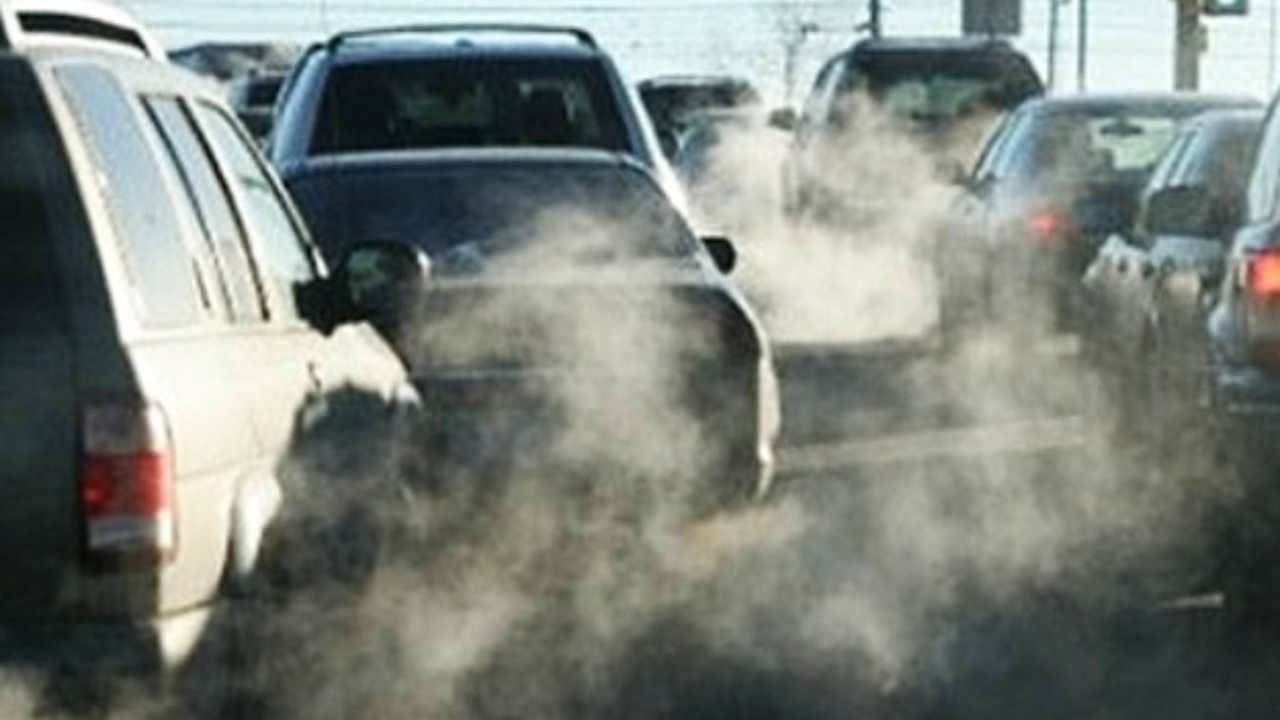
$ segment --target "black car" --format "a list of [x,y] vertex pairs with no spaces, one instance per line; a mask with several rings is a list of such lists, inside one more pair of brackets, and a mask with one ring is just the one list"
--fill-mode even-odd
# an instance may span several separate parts
[[1244,219],[1245,193],[1264,112],[1259,110],[1208,112],[1185,124],[1145,188],[1133,230],[1110,236],[1083,277],[1089,315],[1086,338],[1090,359],[1103,376],[1114,383],[1110,397],[1124,401],[1121,426],[1133,437],[1158,442],[1162,458],[1175,454],[1183,431],[1203,421],[1200,406],[1207,355],[1203,290],[1218,287],[1223,276],[1227,246]]
[[747,79],[729,76],[681,76],[652,77],[639,83],[638,88],[640,96],[668,156],[673,158],[679,148],[679,140],[690,127],[694,116],[709,110],[730,110],[756,107],[762,104],[760,93]]
[[1171,93],[1142,95],[1091,95],[1032,101],[1011,115],[989,140],[955,204],[936,245],[935,266],[939,273],[941,323],[944,335],[952,335],[976,319],[1040,331],[1074,331],[1081,276],[1107,237],[1131,229],[1145,185],[1186,120],[1211,109],[1247,109],[1257,107],[1256,101],[1246,98]]
[[394,26],[345,31],[309,48],[282,86],[267,147],[269,157],[286,180],[310,159],[375,150],[500,147],[561,147],[590,148],[626,153],[656,173],[666,191],[683,210],[684,196],[635,92],[609,54],[590,33],[577,27],[473,23]]
[[896,38],[864,40],[827,61],[818,73],[796,127],[794,144],[784,167],[785,204],[793,213],[830,210],[854,191],[846,168],[859,158],[846,158],[860,134],[882,131],[868,122],[868,111],[879,110],[890,120],[893,127],[922,151],[937,157],[941,166],[945,157],[968,157],[963,140],[956,137],[957,131],[975,123],[988,128],[995,118],[1044,92],[1042,82],[1027,57],[1005,41],[967,38]]
[[[389,151],[314,159],[293,174],[289,185],[325,254],[368,269],[351,275],[355,296],[386,311],[380,327],[402,354],[425,399],[445,424],[442,455],[457,456],[453,446],[462,444],[465,463],[477,463],[499,444],[498,460],[560,446],[567,434],[578,439],[598,431],[623,462],[648,468],[656,456],[687,465],[691,448],[720,501],[760,496],[769,486],[779,422],[779,401],[769,342],[749,305],[723,275],[733,267],[733,248],[724,239],[699,242],[648,170],[624,155],[584,149]],[[430,259],[431,277],[424,285],[416,279],[425,261],[387,261],[385,246],[368,242],[406,242]],[[388,295],[387,277],[408,277],[408,284]],[[666,438],[659,453],[645,451],[658,435]],[[664,475],[683,476],[691,467],[663,468]],[[408,267],[403,274],[383,268]]]

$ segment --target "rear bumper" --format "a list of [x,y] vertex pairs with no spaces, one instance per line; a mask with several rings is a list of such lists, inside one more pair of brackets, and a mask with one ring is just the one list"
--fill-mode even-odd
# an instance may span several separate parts
[[0,664],[32,667],[147,674],[175,669],[191,656],[203,636],[213,612],[212,607],[202,607],[150,620],[110,622],[48,621],[23,622],[8,620],[0,622]]

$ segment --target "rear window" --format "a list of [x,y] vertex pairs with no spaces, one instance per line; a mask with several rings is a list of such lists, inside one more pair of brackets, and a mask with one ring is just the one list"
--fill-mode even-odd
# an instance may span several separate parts
[[337,67],[332,71],[312,144],[312,154],[417,148],[504,146],[560,146],[626,150],[626,135],[604,72],[598,62],[570,60],[512,59],[459,60],[451,59],[367,63]]
[[63,300],[58,280],[57,263],[46,210],[45,189],[36,159],[39,146],[49,138],[39,130],[37,118],[47,118],[45,110],[37,101],[35,84],[21,67],[0,63],[0,169],[0,268],[0,336],[52,332],[63,328]]
[[574,169],[454,168],[438,170],[407,169],[314,176],[290,187],[322,250],[332,259],[340,255],[349,242],[390,240],[415,243],[439,262],[449,266],[449,259],[490,258],[514,252],[544,252],[569,260],[593,264],[625,258],[673,258],[693,255],[695,246],[687,227],[658,190],[640,174],[618,169]]
[[1069,182],[1143,182],[1153,171],[1178,136],[1180,122],[1199,111],[1193,108],[1106,107],[1042,115],[1028,126],[1013,154],[1009,175],[1030,179]]
[[992,54],[959,55],[954,53],[892,53],[856,58],[849,73],[842,79],[841,94],[864,91],[894,115],[916,119],[948,119],[986,109],[1007,110],[1042,92],[1040,80],[1026,60],[1016,55]]
[[247,91],[246,104],[251,107],[269,107],[273,105],[283,83],[283,77],[254,79],[249,85]]

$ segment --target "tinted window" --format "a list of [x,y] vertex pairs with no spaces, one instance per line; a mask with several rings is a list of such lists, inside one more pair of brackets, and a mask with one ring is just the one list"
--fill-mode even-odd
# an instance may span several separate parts
[[279,289],[281,299],[288,304],[285,311],[296,316],[296,308],[292,306],[294,286],[314,279],[314,269],[302,238],[273,183],[252,147],[236,129],[232,121],[220,111],[205,105],[200,105],[198,111],[200,118],[230,175],[230,181],[236,186],[244,203],[241,211],[263,256],[264,269]]
[[45,108],[37,106],[35,86],[29,77],[12,65],[0,66],[0,167],[5,169],[0,175],[0,248],[0,337],[19,333],[44,332],[61,328],[63,301],[57,278],[57,266],[45,206],[45,187],[34,159],[36,148],[41,141],[36,120],[47,118]]
[[137,121],[134,105],[107,71],[88,66],[60,67],[58,74],[96,160],[99,191],[115,225],[116,237],[127,271],[135,287],[145,325],[168,327],[192,323],[201,317],[198,266],[184,244],[180,221],[175,211],[160,167]]
[[272,106],[283,82],[283,77],[259,78],[249,84],[246,95],[246,105],[251,107]]
[[1184,107],[1104,107],[1044,113],[1036,117],[1027,130],[1011,162],[1010,174],[1029,180],[1144,183],[1177,137],[1181,121],[1204,108]]
[[842,93],[864,91],[895,115],[919,119],[950,118],[987,108],[1008,109],[1041,92],[1038,78],[1022,58],[1008,55],[961,55],[953,53],[904,53],[870,54],[856,59],[856,72],[848,75],[841,88]]
[[232,317],[241,320],[261,319],[263,315],[261,300],[253,275],[242,233],[229,202],[225,187],[221,183],[207,151],[196,132],[187,113],[175,98],[149,98],[146,104],[170,151],[197,213],[205,236],[216,255],[228,297]]
[[364,64],[339,67],[332,71],[312,146],[313,153],[428,147],[539,145],[589,147],[613,150],[627,150],[626,135],[602,67],[594,61],[500,60],[469,61],[452,58],[446,60]]
[[336,257],[350,241],[393,240],[416,243],[437,260],[455,251],[474,252],[490,257],[512,251],[559,253],[593,263],[640,256],[650,258],[691,256],[695,247],[685,225],[660,192],[638,174],[614,169],[482,169],[428,171],[410,170],[369,173],[350,172],[312,178],[292,189],[323,251]]

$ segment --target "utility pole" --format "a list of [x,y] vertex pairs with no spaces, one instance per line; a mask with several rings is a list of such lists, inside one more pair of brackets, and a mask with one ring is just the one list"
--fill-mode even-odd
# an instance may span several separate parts
[[1199,88],[1199,72],[1202,37],[1201,14],[1201,0],[1175,0],[1177,5],[1175,34],[1176,42],[1174,77],[1176,90],[1194,91]]
[[1047,81],[1048,91],[1053,92],[1056,88],[1056,75],[1057,63],[1059,16],[1060,0],[1049,0],[1050,8],[1048,38]]
[[1077,90],[1082,93],[1086,91],[1087,87],[1088,22],[1089,15],[1088,8],[1089,0],[1077,0],[1079,16],[1078,23],[1077,84]]
[[882,34],[882,11],[881,0],[869,0],[869,20],[868,25],[872,38],[880,38]]

